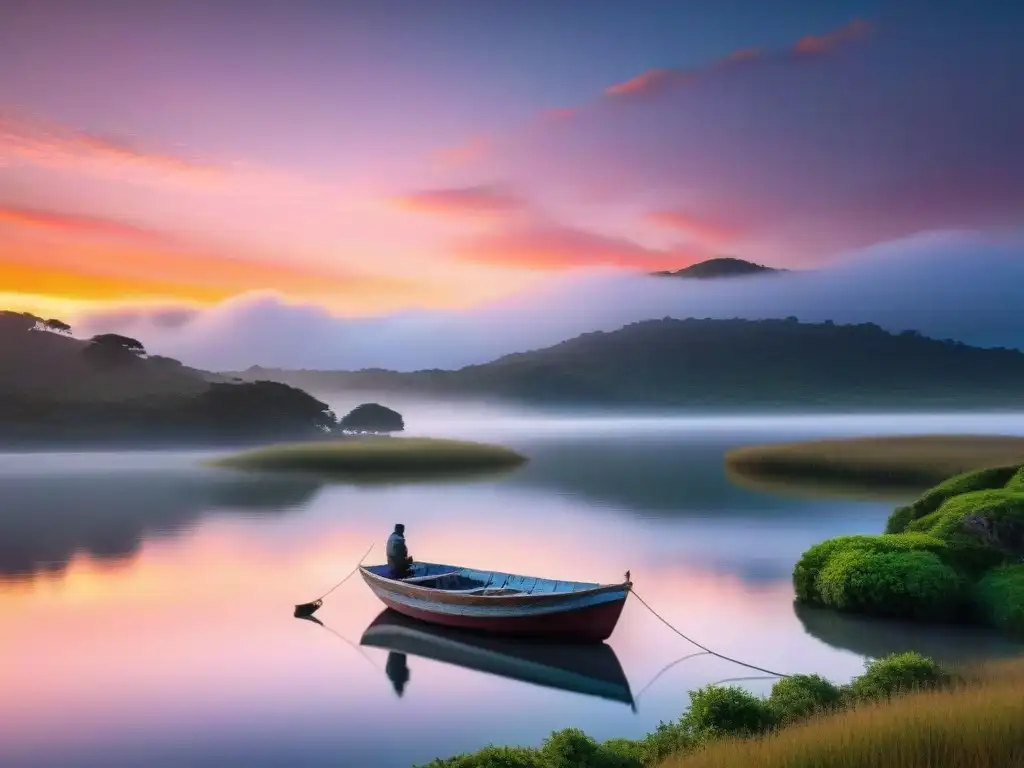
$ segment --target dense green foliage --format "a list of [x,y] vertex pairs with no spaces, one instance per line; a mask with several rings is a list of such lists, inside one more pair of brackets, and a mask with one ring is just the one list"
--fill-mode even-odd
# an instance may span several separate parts
[[797,563],[792,576],[798,601],[868,615],[932,620],[979,620],[1012,633],[1024,633],[1024,477],[1023,467],[1002,467],[958,475],[931,489],[913,503],[895,510],[886,526],[889,533],[878,536],[846,536],[825,541],[810,548]]
[[1012,350],[975,348],[955,342],[930,339],[914,333],[892,334],[873,324],[848,325],[803,323],[792,320],[680,320],[667,318],[631,324],[612,332],[590,332],[548,348],[504,356],[491,362],[454,371],[432,370],[404,373],[382,370],[318,372],[253,369],[237,374],[247,379],[274,379],[315,391],[411,392],[426,395],[478,395],[564,406],[619,405],[659,408],[759,408],[781,405],[807,408],[884,407],[920,410],[944,406],[989,408],[1024,404],[1024,353]]
[[848,687],[848,694],[854,701],[860,701],[887,698],[919,690],[932,689],[950,684],[952,678],[933,661],[913,652],[899,653],[880,659],[869,665],[865,673],[852,681]]
[[819,675],[795,675],[781,680],[774,684],[769,701],[774,721],[780,724],[787,724],[804,718],[812,714],[829,710],[840,706],[843,700],[843,690]]
[[0,431],[5,446],[200,443],[229,443],[323,436],[336,426],[336,418],[327,405],[303,391],[279,382],[226,383],[167,357],[149,356],[139,340],[115,334],[99,335],[86,342],[69,337],[70,326],[56,319],[45,320],[29,314],[0,312],[0,346],[4,364],[0,368]]
[[912,504],[897,508],[891,515],[887,524],[886,533],[900,533],[906,530],[911,521],[921,518],[935,511],[949,499],[965,493],[1003,487],[1018,472],[1016,466],[989,468],[957,475],[948,479],[925,492]]
[[817,586],[823,604],[844,611],[863,613],[868,612],[881,616],[923,619],[951,619],[957,616],[963,603],[963,582],[956,572],[930,551],[876,552],[853,549],[833,554],[819,574]]
[[1024,564],[1002,566],[992,570],[979,581],[975,588],[975,599],[980,611],[990,624],[1016,636],[1024,636]]
[[723,738],[755,735],[805,719],[813,714],[863,702],[941,686],[949,681],[949,675],[930,660],[911,652],[886,657],[868,663],[864,673],[846,686],[838,687],[816,675],[798,675],[778,681],[767,698],[760,698],[736,686],[707,686],[690,692],[690,707],[676,722],[658,724],[657,730],[638,740],[616,739],[600,743],[573,728],[554,732],[537,748],[489,746],[475,753],[434,760],[423,768],[642,768],[656,764],[668,756],[687,752]]
[[810,548],[795,565],[793,577],[797,599],[812,604],[826,604],[820,590],[819,581],[822,571],[835,555],[853,552],[876,553],[906,553],[920,551],[934,553],[942,552],[945,548],[944,542],[927,535],[916,534],[900,536],[886,535],[858,535],[837,537],[818,544]]

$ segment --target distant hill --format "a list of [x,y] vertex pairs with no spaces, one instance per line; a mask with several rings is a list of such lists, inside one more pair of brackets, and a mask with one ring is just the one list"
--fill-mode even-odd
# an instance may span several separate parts
[[730,257],[721,257],[703,261],[675,271],[659,271],[650,273],[654,276],[693,279],[711,279],[780,273],[788,270],[773,268],[736,258]]
[[504,356],[490,363],[465,367],[456,371],[432,370],[404,373],[383,370],[341,371],[287,371],[256,368],[233,375],[282,381],[317,392],[348,390],[444,396],[478,396],[561,406],[609,406],[737,409],[772,407],[834,409],[898,408],[902,409],[1024,407],[1024,353],[1015,350],[974,348],[958,342],[929,339],[912,330],[894,335],[873,324],[847,325],[799,323],[796,318],[777,321],[667,319],[633,323],[613,332],[588,333],[545,349]]
[[139,341],[110,333],[85,341],[72,338],[70,327],[58,320],[46,320],[27,313],[0,312],[0,447],[92,446],[130,443],[134,445],[234,443],[325,435],[337,422],[329,407],[302,390],[277,382],[259,381],[235,383],[222,376],[190,368],[170,358],[147,354]]

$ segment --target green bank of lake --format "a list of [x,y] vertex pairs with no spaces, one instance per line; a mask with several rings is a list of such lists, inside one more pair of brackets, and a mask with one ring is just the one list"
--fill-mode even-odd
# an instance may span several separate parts
[[[576,725],[597,738],[640,737],[685,709],[691,688],[752,674],[721,659],[700,655],[665,668],[694,651],[631,599],[608,646],[637,700],[637,712],[620,701],[570,692],[551,679],[543,686],[358,643],[383,607],[357,579],[350,579],[316,615],[340,637],[290,615],[293,604],[316,597],[350,570],[372,541],[377,562],[394,522],[406,523],[410,552],[418,558],[568,579],[614,580],[630,568],[637,591],[672,623],[716,651],[776,670],[817,673],[841,683],[861,673],[865,658],[913,648],[948,663],[1019,653],[1022,647],[986,631],[871,621],[793,606],[792,565],[809,546],[836,535],[880,532],[898,499],[863,500],[747,488],[730,481],[722,457],[737,446],[840,436],[919,433],[1024,433],[1024,415],[689,417],[573,417],[412,402],[391,404],[405,416],[410,436],[446,437],[502,445],[531,458],[512,473],[457,483],[377,484],[324,483],[304,475],[230,472],[202,465],[214,452],[139,452],[0,455],[0,654],[32,662],[4,667],[0,739],[9,764],[99,766],[340,765],[408,766],[495,743],[535,745],[552,730]],[[745,679],[738,684],[766,694],[773,680]],[[341,413],[367,398],[330,402]],[[606,658],[600,674],[615,676]]]

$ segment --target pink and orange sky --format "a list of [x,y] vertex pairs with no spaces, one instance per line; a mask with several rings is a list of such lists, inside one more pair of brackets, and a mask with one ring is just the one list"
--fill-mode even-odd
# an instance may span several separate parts
[[472,306],[514,293],[551,274],[597,267],[636,270],[673,268],[723,253],[787,268],[823,264],[843,252],[935,229],[999,231],[1024,224],[1024,71],[1018,46],[1022,12],[1004,3],[943,4],[842,0],[832,3],[590,3],[585,14],[575,4],[440,2],[431,6],[397,0],[373,2],[72,3],[8,0],[0,11],[0,305],[57,316],[141,304],[206,306],[262,290],[344,316]]

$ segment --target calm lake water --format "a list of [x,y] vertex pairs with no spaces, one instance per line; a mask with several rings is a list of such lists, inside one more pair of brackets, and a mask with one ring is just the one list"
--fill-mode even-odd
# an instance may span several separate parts
[[[719,652],[784,672],[816,672],[842,682],[861,672],[865,658],[911,647],[949,661],[1022,651],[990,634],[859,621],[794,609],[790,573],[805,548],[833,534],[880,532],[894,502],[769,493],[735,484],[725,475],[721,455],[735,445],[821,436],[927,432],[985,432],[1024,435],[1024,415],[895,417],[567,418],[412,405],[404,410],[412,434],[452,435],[499,441],[525,451],[533,461],[512,475],[470,482],[359,487],[249,478],[198,467],[201,453],[0,455],[0,762],[5,766],[407,766],[493,743],[537,745],[551,730],[577,725],[598,738],[638,737],[685,710],[689,688],[759,674],[706,655],[671,664],[695,650],[631,599],[593,675],[612,679],[620,665],[636,705],[566,690],[572,675],[538,672],[546,687],[423,657],[358,644],[382,608],[357,576],[336,591],[317,615],[327,627],[291,618],[292,604],[316,597],[348,572],[372,542],[376,562],[394,522],[405,522],[411,552],[417,558],[569,579],[616,581],[630,568],[637,593],[683,631]],[[740,681],[755,692],[768,692],[771,679]],[[502,659],[512,668],[523,668],[514,647]],[[449,659],[471,659],[457,647]]]

